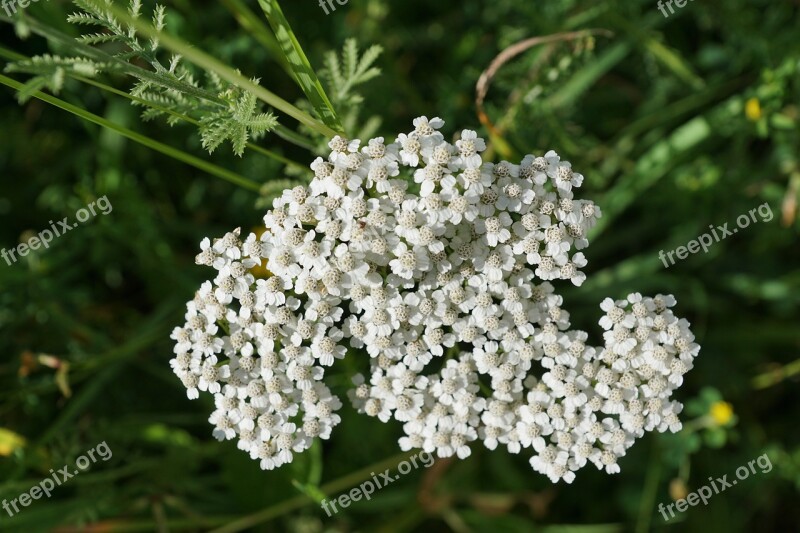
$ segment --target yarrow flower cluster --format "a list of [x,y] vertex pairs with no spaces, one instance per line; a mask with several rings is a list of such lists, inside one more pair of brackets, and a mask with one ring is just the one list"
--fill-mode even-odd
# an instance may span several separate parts
[[[590,463],[609,473],[619,472],[618,460],[644,431],[679,431],[681,404],[670,399],[699,350],[686,320],[673,316],[674,297],[630,295],[624,300],[603,300],[604,347],[588,346],[586,332],[570,330],[569,316],[550,280],[584,281],[586,234],[602,214],[593,202],[574,197],[584,178],[554,152],[523,158],[520,164],[484,162],[480,154],[487,147],[474,131],[464,130],[453,145],[439,131],[444,121],[419,117],[413,130],[387,145],[381,136],[363,145],[336,136],[329,144],[331,155],[314,161],[312,183],[284,191],[264,218],[265,233],[242,236],[239,229],[213,241],[204,239],[196,263],[213,267],[217,277],[204,283],[187,307],[186,325],[174,329],[175,357],[170,363],[193,399],[202,391],[214,394],[216,409],[210,417],[217,439],[233,439],[267,470],[285,464],[319,437],[326,440],[340,420],[341,401],[323,381],[327,369],[347,355],[369,372],[354,376],[348,395],[356,410],[386,422],[393,418],[404,424],[399,447],[464,458],[478,439],[491,450],[503,445],[511,454],[530,449],[532,468],[553,480],[573,481],[575,471]],[[268,269],[267,278],[253,275],[257,265]]]

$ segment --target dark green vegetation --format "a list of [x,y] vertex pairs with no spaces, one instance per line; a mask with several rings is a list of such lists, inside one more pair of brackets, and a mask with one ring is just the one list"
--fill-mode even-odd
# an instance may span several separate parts
[[[583,194],[599,203],[605,215],[587,252],[589,280],[579,289],[559,284],[574,325],[598,336],[599,301],[633,292],[675,294],[676,314],[689,318],[703,350],[676,399],[686,403],[683,433],[641,439],[621,462],[622,472],[612,477],[586,468],[572,485],[554,485],[531,471],[526,459],[476,446],[468,461],[439,461],[429,470],[418,470],[329,520],[311,498],[319,487],[335,496],[397,462],[399,426],[356,415],[347,404],[332,439],[279,471],[265,473],[231,443],[217,443],[206,420],[213,406],[204,400],[190,402],[169,369],[171,328],[182,321],[183,307],[207,272],[192,261],[202,237],[257,226],[270,196],[309,174],[274,157],[277,153],[306,167],[315,153],[284,140],[294,130],[319,146],[325,127],[300,126],[280,109],[272,108],[285,130],[259,137],[240,159],[227,141],[209,156],[194,125],[142,121],[126,96],[135,81],[115,69],[95,80],[122,91],[121,95],[67,76],[57,99],[74,105],[79,117],[35,97],[21,106],[9,84],[31,80],[29,73],[5,72],[0,90],[0,247],[10,249],[97,198],[107,195],[114,211],[96,217],[12,265],[0,259],[0,498],[9,500],[104,440],[113,451],[113,459],[97,464],[12,518],[0,510],[0,530],[37,532],[92,525],[87,531],[206,531],[233,523],[229,531],[536,531],[590,533],[621,531],[790,531],[798,528],[800,477],[800,358],[800,283],[797,204],[800,191],[800,12],[796,2],[696,0],[665,20],[654,1],[493,1],[351,0],[328,15],[312,0],[283,2],[283,12],[307,58],[281,52],[292,45],[277,14],[278,41],[257,1],[174,2],[168,4],[167,32],[211,55],[336,130],[341,123],[352,136],[407,131],[413,116],[443,116],[447,133],[470,126],[491,139],[494,156],[518,160],[522,154],[555,149],[587,177]],[[665,524],[656,507],[727,474],[766,452],[773,466]],[[361,50],[380,44],[379,75],[358,86],[359,98],[319,73],[352,36]],[[766,202],[775,215],[665,269],[658,256],[748,212]],[[527,38],[589,29],[604,30],[535,45],[500,67],[487,91],[482,128],[475,100],[477,79],[501,51]],[[4,18],[0,24],[0,63],[47,52],[67,56],[75,52],[33,34],[23,42]],[[51,0],[24,11],[41,26],[77,37],[81,28],[65,22],[74,6]],[[150,148],[85,119],[89,113],[140,134]],[[305,92],[293,81],[291,64],[316,75],[303,77]],[[184,154],[151,150],[153,140]],[[216,167],[187,165],[187,155]]]

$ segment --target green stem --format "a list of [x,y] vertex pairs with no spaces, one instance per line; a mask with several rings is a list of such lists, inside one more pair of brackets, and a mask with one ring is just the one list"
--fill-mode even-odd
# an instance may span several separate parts
[[[92,79],[72,74],[72,78],[87,84],[92,85],[100,89],[148,106],[152,108],[174,116],[186,122],[199,127],[200,121],[167,108],[159,106],[145,100]],[[311,173],[310,169],[306,166],[299,163],[277,153],[250,142],[245,146],[252,150],[282,163],[305,171]]]
[[149,38],[157,38],[161,45],[207,71],[213,72],[221,78],[242,89],[250,92],[270,106],[288,115],[326,137],[331,137],[340,134],[306,113],[258,84],[253,82],[215,58],[175,37],[157,30],[150,24],[134,18],[124,9],[113,4],[104,5],[104,8],[111,12],[115,17],[132,26],[138,31]]
[[[226,102],[215,94],[168,76],[160,75],[121,60],[90,46],[78,42],[72,37],[42,24],[34,19],[29,19],[27,23],[32,33],[61,44],[73,50],[94,61],[112,66],[109,71],[117,72],[175,90],[184,94],[213,103],[219,106],[227,106]],[[278,123],[273,132],[286,141],[313,152],[315,151],[315,146],[310,140]],[[14,57],[18,61],[26,58],[12,51],[4,49],[9,57]],[[0,15],[0,21],[13,22],[10,18]]]
[[685,435],[687,435],[703,429],[714,427],[716,423],[712,417],[708,415],[704,415],[697,418],[691,420],[683,425],[681,432]]
[[[172,89],[196,98],[210,101],[221,105],[226,102],[213,93],[183,82],[172,76],[160,75],[155,72],[141,68],[104,52],[94,47],[79,42],[71,36],[58,31],[32,18],[26,18],[26,24],[31,32],[54,42],[58,43],[75,52],[98,63],[109,65],[108,71],[117,72]],[[13,19],[0,15],[0,20],[11,23]]]
[[[252,528],[260,524],[314,502],[308,496],[300,495],[258,512],[244,517],[225,526],[214,530],[210,533],[233,533]],[[330,482],[320,487],[321,492],[327,495],[336,494],[361,482],[371,478],[374,473],[383,471],[387,468],[392,468],[402,461],[416,454],[418,450],[413,450],[386,459]]]
[[653,443],[651,457],[649,462],[644,486],[641,494],[640,503],[639,514],[636,526],[636,533],[647,533],[650,529],[650,525],[656,500],[658,485],[661,478],[661,464],[658,457],[657,450],[657,444]]
[[326,125],[339,131],[343,129],[341,123],[331,102],[292,29],[281,8],[278,0],[257,0],[267,19],[283,54],[291,67],[293,79],[302,90]]
[[[224,168],[198,158],[180,150],[154,140],[148,137],[133,131],[67,102],[38,91],[31,96],[69,112],[83,119],[104,127],[147,147],[190,165],[198,169],[252,191],[259,191],[261,186],[257,183]],[[24,85],[0,73],[0,83],[19,91]]]
[[317,149],[311,140],[296,132],[287,128],[279,123],[274,129],[273,132],[281,138],[297,146],[308,150],[315,154]]
[[[162,107],[133,95],[92,79],[70,73],[66,75],[80,82],[95,86],[100,89],[126,98],[132,101],[137,102],[167,114],[169,114],[196,126],[200,125],[199,121],[168,108]],[[308,167],[270,150],[264,148],[249,141],[246,146],[252,150],[290,166],[294,167],[308,173],[311,173]],[[12,61],[21,61],[28,60],[29,58],[6,48],[0,46],[0,55]],[[296,143],[296,139],[291,141]],[[307,147],[305,144],[301,147]]]
[[752,384],[753,388],[758,390],[768,388],[796,375],[800,374],[800,359],[798,359],[781,367],[756,376],[752,380]]

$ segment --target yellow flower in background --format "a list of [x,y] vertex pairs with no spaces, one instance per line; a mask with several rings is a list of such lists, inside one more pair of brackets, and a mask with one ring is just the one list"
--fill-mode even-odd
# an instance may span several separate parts
[[762,117],[762,112],[759,100],[756,98],[751,98],[746,102],[745,109],[745,115],[749,120],[754,122],[758,120]]
[[733,409],[730,403],[723,401],[717,401],[710,407],[710,415],[717,425],[724,426],[733,418]]
[[685,499],[689,492],[685,482],[679,478],[675,478],[671,480],[669,486],[669,490],[670,498],[674,501],[681,499]]
[[0,428],[0,456],[9,456],[13,454],[16,449],[26,446],[26,439],[10,430],[4,428]]

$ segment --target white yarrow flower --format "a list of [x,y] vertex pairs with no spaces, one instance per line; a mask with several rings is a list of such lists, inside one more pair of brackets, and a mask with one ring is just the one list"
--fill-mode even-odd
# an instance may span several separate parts
[[213,395],[212,435],[219,440],[233,440],[266,470],[281,467],[319,438],[328,439],[340,421],[341,400],[326,385],[325,376],[342,370],[337,360],[354,356],[369,364],[369,379],[357,374],[347,395],[358,412],[386,421],[403,422],[402,450],[423,449],[442,457],[468,458],[473,443],[530,455],[530,466],[553,481],[572,482],[576,471],[590,463],[611,474],[620,471],[619,460],[645,431],[679,431],[681,404],[671,399],[700,351],[686,321],[672,315],[675,299],[669,295],[643,296],[638,293],[600,303],[604,345],[587,346],[588,334],[570,329],[569,315],[555,289],[556,280],[581,285],[585,279],[587,236],[602,214],[599,206],[576,196],[584,178],[554,152],[525,156],[519,164],[483,161],[486,143],[473,130],[463,130],[454,145],[445,141],[440,117],[414,119],[414,130],[388,143],[382,136],[362,142],[335,136],[329,143],[330,153],[312,162],[313,180],[282,192],[264,218],[264,231],[243,236],[238,228],[219,239],[203,239],[196,262],[215,271],[187,305],[185,324],[172,330],[175,347],[170,366],[193,400],[202,393]]

